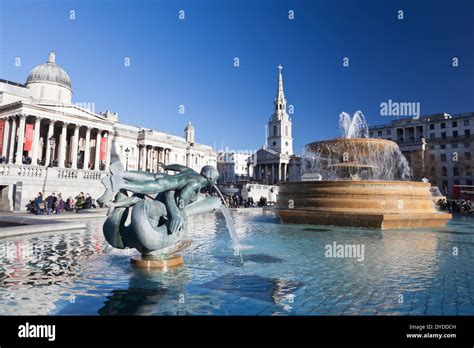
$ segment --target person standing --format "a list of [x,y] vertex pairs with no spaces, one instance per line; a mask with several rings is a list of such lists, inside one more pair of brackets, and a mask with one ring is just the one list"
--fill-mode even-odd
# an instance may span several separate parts
[[56,209],[55,213],[59,215],[63,210],[64,212],[64,202],[62,198],[62,194],[60,193],[58,193],[57,201],[56,205]]
[[80,209],[83,209],[84,205],[84,196],[83,192],[80,192],[78,196],[77,195],[75,199],[76,201],[75,208],[77,213]]
[[92,200],[91,196],[87,193],[86,192],[84,207],[84,209],[91,209],[92,207]]
[[38,192],[38,194],[36,198],[34,203],[35,207],[35,214],[38,215],[42,214],[45,208],[45,204],[43,200],[43,196],[41,192]]

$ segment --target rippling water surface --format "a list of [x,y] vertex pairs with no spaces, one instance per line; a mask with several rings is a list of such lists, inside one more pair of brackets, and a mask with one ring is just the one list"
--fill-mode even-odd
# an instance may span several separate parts
[[[296,225],[280,225],[272,213],[239,212],[232,213],[243,248],[243,263],[239,256],[235,256],[224,219],[220,213],[212,213],[191,220],[190,238],[193,242],[184,252],[185,266],[165,272],[134,269],[129,262],[134,252],[118,250],[109,247],[102,236],[102,219],[89,221],[87,230],[39,234],[25,237],[0,240],[0,314],[109,315],[373,315],[474,315],[474,218],[456,218],[445,229],[411,231],[384,231]],[[364,247],[364,259],[325,257],[326,246],[354,244]]]

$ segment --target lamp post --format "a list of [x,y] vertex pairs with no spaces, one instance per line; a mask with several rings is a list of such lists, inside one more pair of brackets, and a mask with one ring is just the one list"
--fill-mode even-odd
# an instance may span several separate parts
[[51,136],[48,140],[50,148],[50,162],[48,166],[49,167],[53,167],[53,163],[54,151],[56,141],[54,137],[55,136]]
[[128,147],[125,149],[126,161],[126,169],[128,172],[128,162],[130,149]]

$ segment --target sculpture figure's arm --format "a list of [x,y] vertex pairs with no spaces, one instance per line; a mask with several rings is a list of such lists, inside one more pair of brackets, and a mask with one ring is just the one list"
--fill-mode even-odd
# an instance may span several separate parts
[[175,172],[193,171],[194,173],[194,170],[186,166],[181,165],[177,164],[172,164],[168,165],[165,165],[163,168],[166,170],[177,171]]
[[181,212],[176,204],[175,195],[175,191],[166,191],[165,194],[165,203],[170,219],[169,231],[172,233],[176,232],[183,228],[184,228],[185,220],[182,212]]
[[184,210],[184,209],[191,201],[201,188],[201,184],[198,182],[194,181],[187,184],[180,192],[178,200],[178,206],[180,210]]

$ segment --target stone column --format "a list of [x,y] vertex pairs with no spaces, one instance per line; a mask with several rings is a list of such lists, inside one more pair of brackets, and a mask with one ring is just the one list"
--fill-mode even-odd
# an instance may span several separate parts
[[108,171],[109,171],[111,158],[112,137],[111,131],[110,131],[108,132],[107,133],[107,142],[106,153],[106,157],[105,170]]
[[90,127],[86,127],[85,143],[84,160],[83,169],[89,170],[90,154],[90,137],[91,129]]
[[8,163],[13,164],[14,160],[14,150],[16,137],[17,127],[17,122],[16,117],[12,117],[12,121],[10,139],[9,146],[10,146],[9,150]]
[[24,143],[25,131],[26,115],[21,113],[20,118],[18,133],[17,149],[15,162],[17,165],[22,164],[23,151]]
[[54,120],[50,120],[47,137],[46,142],[46,151],[45,162],[45,166],[48,166],[50,163],[53,156],[53,154],[51,154],[51,147],[49,143],[49,139],[53,136],[54,136],[54,126],[55,122]]
[[32,158],[31,164],[36,166],[37,165],[38,155],[38,149],[40,134],[40,124],[42,117],[37,116],[35,120],[34,130],[32,148],[32,154],[31,158]]
[[100,155],[101,137],[101,130],[99,129],[98,128],[96,138],[95,157],[95,161],[94,170],[100,170]]
[[162,171],[162,169],[160,165],[158,164],[161,163],[162,163],[161,157],[161,153],[162,153],[161,147],[158,147],[157,150],[157,171],[160,172]]
[[140,160],[138,164],[140,169],[141,170],[145,170],[145,146],[141,145],[140,146]]
[[142,146],[140,145],[138,145],[138,161],[137,165],[138,164],[137,168],[138,170],[142,170],[142,160],[143,162]]
[[75,124],[74,133],[72,141],[72,148],[71,153],[72,161],[71,168],[73,169],[77,169],[77,165],[78,145],[79,135],[80,125]]
[[150,164],[150,172],[153,173],[154,173],[155,163],[154,157],[155,157],[154,147],[152,146],[150,149],[150,160],[151,158],[150,162],[151,166]]
[[9,117],[5,117],[7,118],[4,118],[5,122],[4,124],[4,128],[3,143],[2,152],[1,156],[5,158],[6,161],[7,157],[9,141],[9,138],[8,140],[10,128]]
[[67,142],[66,144],[68,122],[63,122],[59,145],[58,154],[58,167],[63,168],[65,167],[66,152],[66,148]]
[[147,171],[149,170],[150,154],[149,148],[146,144],[145,146],[145,163],[144,170]]

